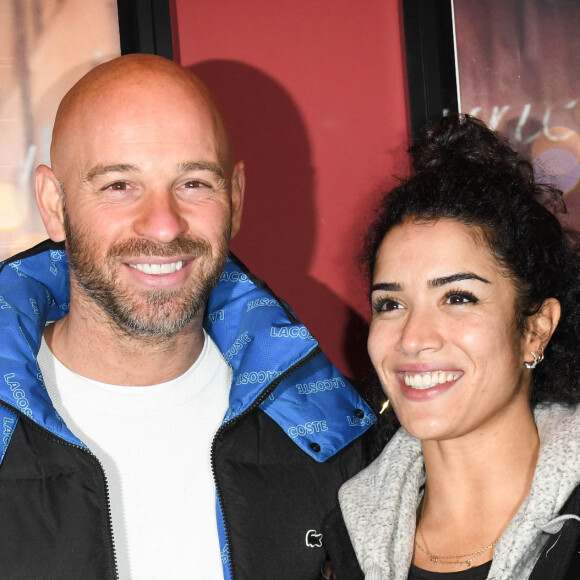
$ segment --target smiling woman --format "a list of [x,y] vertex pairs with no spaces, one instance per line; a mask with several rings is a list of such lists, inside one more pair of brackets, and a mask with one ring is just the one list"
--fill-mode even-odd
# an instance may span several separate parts
[[496,426],[498,416],[504,421],[512,405],[515,409],[507,424],[518,434],[527,424],[528,430],[534,430],[528,399],[531,374],[521,362],[544,347],[537,338],[542,331],[539,325],[545,325],[543,341],[547,341],[558,320],[559,303],[549,299],[532,322],[536,330],[523,333],[515,326],[515,286],[474,230],[454,220],[444,219],[426,223],[409,221],[392,229],[383,239],[377,256],[372,294],[373,314],[368,344],[371,359],[398,417],[409,433],[425,442],[450,440],[473,433],[478,437]]
[[564,211],[559,191],[535,181],[530,163],[519,158],[500,136],[468,115],[443,119],[411,150],[416,174],[385,196],[366,241],[364,258],[369,276],[372,313],[368,350],[380,383],[382,397],[387,396],[395,413],[389,411],[376,437],[381,446],[395,423],[402,426],[376,460],[340,490],[340,501],[344,523],[338,513],[328,526],[341,553],[352,553],[351,540],[360,568],[345,575],[337,564],[336,578],[363,576],[368,580],[443,580],[452,571],[454,579],[570,579],[580,577],[580,388],[580,262],[578,246],[549,209]]

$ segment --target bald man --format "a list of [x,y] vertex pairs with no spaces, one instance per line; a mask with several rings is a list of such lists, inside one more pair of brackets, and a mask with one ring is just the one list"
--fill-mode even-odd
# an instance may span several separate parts
[[55,119],[50,166],[37,167],[34,194],[50,240],[5,262],[0,269],[0,377],[0,418],[4,430],[0,472],[0,576],[4,578],[126,579],[318,579],[327,560],[321,521],[335,507],[337,488],[363,466],[360,436],[373,422],[373,414],[345,378],[327,360],[311,335],[284,303],[227,251],[230,240],[240,228],[245,186],[243,162],[235,163],[226,125],[209,90],[187,70],[158,56],[130,55],[100,65],[81,79],[63,99]]

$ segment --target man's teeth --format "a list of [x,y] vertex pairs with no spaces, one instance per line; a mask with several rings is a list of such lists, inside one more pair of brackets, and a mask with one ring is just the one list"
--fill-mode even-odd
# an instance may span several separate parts
[[149,264],[145,263],[133,264],[129,264],[129,266],[142,272],[148,274],[158,275],[163,274],[169,274],[179,270],[185,265],[185,261],[178,261],[178,262],[159,264]]
[[459,374],[449,371],[434,371],[436,372],[431,372],[411,374],[404,374],[404,381],[406,385],[412,388],[421,390],[433,387],[437,385],[459,379]]

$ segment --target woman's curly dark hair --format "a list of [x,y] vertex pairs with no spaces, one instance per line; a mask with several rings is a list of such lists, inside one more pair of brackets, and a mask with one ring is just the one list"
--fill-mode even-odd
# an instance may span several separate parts
[[554,297],[560,302],[562,311],[560,322],[545,351],[545,361],[534,370],[531,391],[531,405],[553,402],[572,405],[580,403],[580,259],[578,238],[575,233],[566,231],[552,212],[561,213],[566,212],[561,192],[551,185],[539,183],[535,177],[531,163],[519,157],[503,137],[489,129],[484,123],[468,115],[455,115],[444,118],[426,130],[417,144],[410,149],[413,161],[414,174],[385,195],[377,210],[376,218],[367,234],[361,260],[367,279],[371,282],[377,253],[383,239],[392,228],[407,221],[429,222],[441,219],[451,219],[480,229],[489,248],[516,287],[516,324],[520,332],[524,331],[528,317],[537,311],[546,298]]

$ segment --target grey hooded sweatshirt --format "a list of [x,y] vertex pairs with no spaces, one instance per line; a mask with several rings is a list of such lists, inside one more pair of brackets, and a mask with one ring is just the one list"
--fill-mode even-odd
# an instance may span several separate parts
[[[412,560],[417,511],[425,481],[425,474],[420,441],[401,428],[374,462],[341,487],[339,494],[340,506],[357,558],[367,580],[406,580]],[[524,580],[529,577],[539,557],[542,546],[548,541],[556,542],[558,533],[566,521],[572,519],[580,527],[580,517],[576,514],[559,514],[566,501],[580,483],[580,407],[569,408],[558,405],[549,405],[537,407],[534,414],[540,440],[540,450],[531,490],[497,544],[488,580]]]

